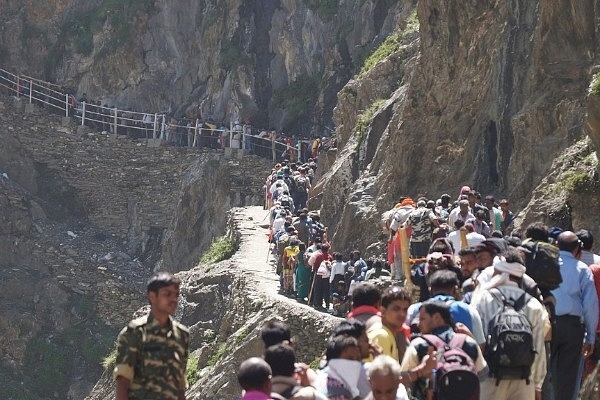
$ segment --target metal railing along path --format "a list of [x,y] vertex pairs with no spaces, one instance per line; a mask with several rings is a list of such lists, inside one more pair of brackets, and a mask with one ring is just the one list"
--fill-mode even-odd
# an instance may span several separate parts
[[178,146],[220,149],[230,148],[241,149],[276,162],[285,152],[291,157],[303,161],[307,160],[311,144],[309,140],[296,140],[293,144],[280,141],[267,136],[261,136],[252,133],[252,129],[249,125],[231,124],[229,128],[202,120],[178,119],[170,117],[164,113],[138,112],[105,106],[88,101],[78,101],[72,93],[57,85],[25,75],[17,75],[0,68],[0,93],[25,99],[29,104],[35,104],[52,112],[75,120],[77,124],[116,134],[127,135],[133,139],[154,139]]

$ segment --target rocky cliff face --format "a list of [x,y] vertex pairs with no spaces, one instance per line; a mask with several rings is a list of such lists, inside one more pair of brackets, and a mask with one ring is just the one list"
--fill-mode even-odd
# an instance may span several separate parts
[[[60,117],[50,116],[43,109],[23,114],[23,102],[3,96],[0,100],[0,245],[0,266],[3,276],[0,286],[0,339],[2,343],[0,377],[0,397],[7,399],[83,398],[91,389],[101,371],[99,363],[108,353],[118,330],[145,301],[144,282],[156,267],[177,272],[195,266],[214,238],[225,233],[228,211],[231,207],[262,203],[262,186],[264,177],[270,169],[270,162],[251,156],[240,159],[226,159],[219,151],[168,147],[152,147],[146,142],[133,142],[126,137],[91,131],[78,135],[74,125],[62,126]],[[247,176],[247,170],[257,171],[257,176]]]
[[411,0],[398,1],[372,0],[359,2],[270,0],[264,1],[219,0],[193,1],[106,1],[87,0],[74,3],[63,1],[44,2],[43,7],[34,1],[0,3],[0,12],[3,29],[0,33],[0,66],[38,77],[44,77],[108,104],[140,110],[167,111],[222,120],[251,118],[258,127],[273,127],[296,133],[325,132],[324,126],[331,128],[331,112],[336,101],[336,93],[361,66],[366,55],[379,43],[411,12],[415,2]]
[[[445,192],[455,195],[463,184],[475,187],[483,193],[510,198],[516,211],[525,205],[544,175],[552,171],[552,161],[565,149],[585,135],[583,128],[587,91],[597,59],[597,25],[598,5],[595,1],[565,2],[512,1],[508,2],[446,2],[434,0],[421,0],[417,8],[420,26],[418,42],[405,39],[397,52],[360,79],[350,81],[340,92],[334,116],[340,134],[332,169],[319,188],[320,203],[329,224],[336,227],[333,237],[335,244],[343,248],[375,246],[379,232],[373,221],[401,195],[436,197]],[[360,119],[368,111],[373,112],[372,125],[360,130]],[[377,91],[382,80],[397,82],[396,86]],[[361,226],[360,233],[350,228],[361,221],[369,221]],[[418,46],[418,50],[410,54],[405,46]],[[585,216],[586,209],[574,211]],[[385,67],[390,61],[396,68]]]

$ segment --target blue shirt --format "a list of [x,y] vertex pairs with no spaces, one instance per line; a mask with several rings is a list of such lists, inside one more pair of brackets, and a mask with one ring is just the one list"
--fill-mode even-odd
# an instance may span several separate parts
[[[449,304],[450,312],[455,323],[459,322],[462,323],[469,328],[469,330],[473,331],[473,321],[467,304],[463,302],[457,301],[451,295],[439,294],[429,299],[429,301],[440,301]],[[415,303],[410,306],[407,312],[407,324],[412,324],[414,319],[418,316],[422,302]]]
[[560,265],[560,270],[563,281],[557,289],[551,291],[556,300],[556,304],[555,311],[557,316],[563,316],[568,315],[582,317],[586,330],[585,343],[594,344],[596,327],[598,322],[599,314],[599,306],[592,273],[584,263],[578,260],[569,251],[560,251],[559,261]]

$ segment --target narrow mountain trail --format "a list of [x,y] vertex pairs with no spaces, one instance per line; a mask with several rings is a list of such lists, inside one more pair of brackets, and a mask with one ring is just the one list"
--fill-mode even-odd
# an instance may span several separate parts
[[264,210],[262,206],[248,206],[250,207],[236,208],[233,211],[233,218],[241,233],[240,245],[238,250],[231,259],[233,261],[243,267],[244,271],[248,275],[248,279],[255,284],[258,292],[276,298],[281,301],[285,301],[308,310],[318,312],[311,307],[279,293],[279,279],[275,271],[275,259],[270,250],[273,245],[269,246],[268,240],[269,228],[269,223],[268,210]]

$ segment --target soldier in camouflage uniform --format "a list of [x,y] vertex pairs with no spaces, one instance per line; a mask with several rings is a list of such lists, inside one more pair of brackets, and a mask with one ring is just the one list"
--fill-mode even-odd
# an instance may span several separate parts
[[189,343],[189,331],[185,326],[174,320],[171,316],[177,308],[180,280],[169,273],[161,272],[151,277],[146,288],[151,308],[149,315],[132,320],[120,333],[117,340],[117,353],[116,364],[113,374],[117,384],[116,400],[148,399],[175,400],[185,400],[186,381],[185,376]]

